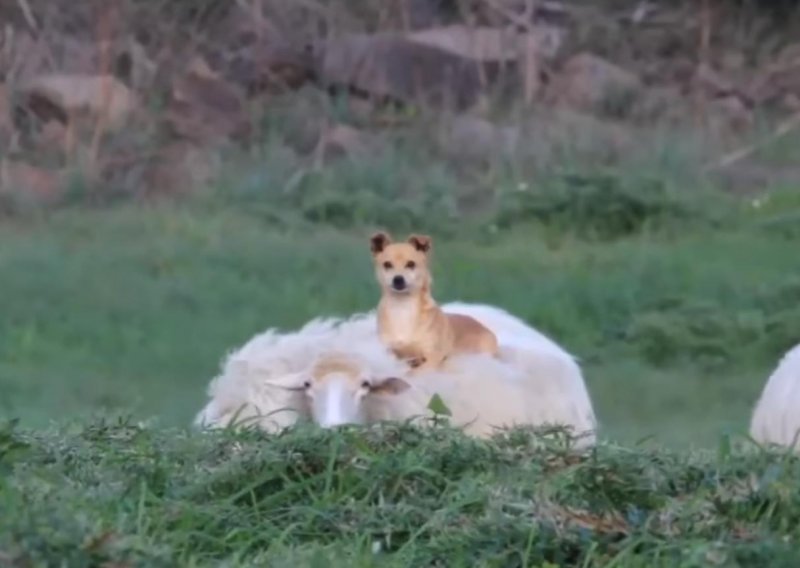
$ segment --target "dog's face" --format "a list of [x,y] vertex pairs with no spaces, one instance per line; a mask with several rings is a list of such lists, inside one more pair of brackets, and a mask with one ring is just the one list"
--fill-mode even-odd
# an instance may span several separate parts
[[428,265],[428,258],[432,243],[430,237],[419,235],[411,235],[406,242],[392,243],[390,235],[381,232],[373,235],[370,241],[377,279],[385,292],[397,295],[413,294],[430,284],[430,275]]

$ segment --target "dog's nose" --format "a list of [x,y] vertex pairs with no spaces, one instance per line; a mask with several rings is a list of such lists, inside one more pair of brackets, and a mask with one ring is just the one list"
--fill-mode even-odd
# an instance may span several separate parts
[[402,290],[404,289],[406,285],[404,277],[400,275],[396,275],[393,279],[392,281],[392,285],[394,289],[398,290]]

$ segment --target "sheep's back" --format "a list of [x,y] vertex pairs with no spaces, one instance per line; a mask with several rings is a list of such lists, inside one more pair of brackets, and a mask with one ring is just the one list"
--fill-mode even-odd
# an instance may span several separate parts
[[756,405],[751,421],[750,434],[756,441],[766,444],[775,444],[800,450],[800,343],[787,353],[781,360],[767,381]]

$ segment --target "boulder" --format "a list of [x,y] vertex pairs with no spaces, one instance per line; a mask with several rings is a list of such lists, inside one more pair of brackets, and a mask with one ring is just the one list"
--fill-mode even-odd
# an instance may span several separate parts
[[462,110],[471,107],[478,101],[482,88],[482,81],[479,67],[475,62],[440,48],[419,43],[397,35],[389,34],[353,35],[321,42],[313,47],[316,75],[320,83],[327,88],[346,88],[372,98],[387,99],[410,104],[419,104],[440,108],[444,107]]
[[598,56],[588,53],[582,53],[571,57],[554,77],[547,89],[546,100],[552,104],[569,108],[576,111],[603,112],[616,105],[623,105],[641,92],[642,84],[636,75]]

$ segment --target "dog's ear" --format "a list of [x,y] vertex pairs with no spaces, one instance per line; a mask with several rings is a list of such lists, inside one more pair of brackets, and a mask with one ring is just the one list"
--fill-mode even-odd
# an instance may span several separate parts
[[413,234],[408,238],[408,242],[414,246],[417,250],[421,252],[426,253],[430,251],[432,247],[432,241],[431,237],[424,235],[419,235]]
[[382,252],[387,245],[391,243],[391,239],[390,235],[384,232],[376,232],[370,239],[370,247],[373,254],[378,254]]
[[410,385],[403,379],[395,377],[388,377],[372,387],[370,392],[375,394],[388,395],[396,395],[406,391],[410,388]]

